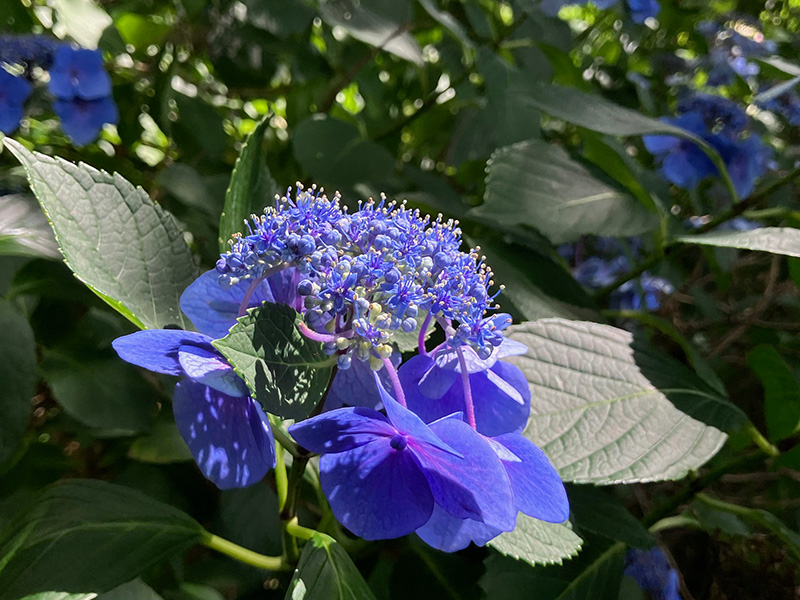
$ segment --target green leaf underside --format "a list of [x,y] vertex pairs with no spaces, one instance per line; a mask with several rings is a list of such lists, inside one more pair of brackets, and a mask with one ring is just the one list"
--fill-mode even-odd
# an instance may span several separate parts
[[684,243],[743,249],[747,250],[762,251],[794,257],[800,257],[800,230],[791,228],[779,227],[763,227],[751,231],[739,232],[713,232],[697,235],[677,237],[677,241]]
[[566,524],[560,524],[548,523],[519,513],[515,530],[501,534],[487,544],[505,555],[533,564],[561,564],[564,559],[574,556],[579,552],[583,540]]
[[353,562],[340,545],[327,535],[315,532],[310,541],[306,544],[286,595],[286,600],[374,600],[374,596]]
[[[727,437],[724,433],[683,413],[643,375],[635,360],[631,336],[628,332],[606,325],[557,319],[546,319],[509,327],[508,337],[528,345],[527,354],[506,359],[521,368],[530,385],[532,397],[531,415],[524,434],[546,453],[564,480],[579,483],[609,484],[677,479],[706,462],[720,449]],[[718,398],[702,391],[697,401],[718,403]],[[688,388],[679,392],[691,394],[692,390]]]
[[179,310],[180,293],[198,276],[193,258],[173,217],[152,201],[142,189],[135,187],[117,174],[112,175],[81,163],[77,165],[64,160],[29,151],[15,141],[7,139],[3,141],[24,167],[30,184],[53,229],[65,260],[76,276],[113,307],[142,328],[160,328],[166,325],[191,326]]
[[659,218],[628,193],[607,184],[592,176],[584,166],[570,158],[563,149],[543,141],[530,140],[499,149],[494,152],[488,164],[487,184],[484,204],[472,212],[501,226],[511,226],[522,222],[531,223],[554,243],[571,242],[588,233],[610,236],[631,236],[648,232],[657,226]]
[[0,197],[0,255],[16,255],[59,259],[61,255],[48,222],[32,196],[19,194],[11,194]]
[[277,190],[277,183],[273,180],[265,162],[265,154],[263,150],[263,140],[265,132],[269,126],[269,119],[265,118],[256,127],[248,137],[237,160],[226,194],[224,208],[220,218],[219,234],[220,252],[229,251],[228,242],[234,233],[241,232],[243,228],[243,223],[252,213],[259,214],[263,208],[270,204]]
[[37,368],[36,349],[33,332],[25,317],[18,313],[8,301],[0,298],[0,382],[0,465],[12,454],[20,442],[26,427],[31,410],[31,399],[34,394],[37,380]]
[[300,316],[288,306],[269,303],[265,303],[263,307],[251,309],[233,327],[227,336],[212,343],[225,356],[238,374],[246,381],[254,396],[267,411],[283,418],[300,419],[307,417],[322,397],[332,373],[335,360],[325,355],[321,344],[305,338],[295,326]]
[[55,588],[70,592],[85,591],[104,592],[128,581],[151,566],[199,542],[205,534],[201,526],[188,515],[128,488],[94,480],[68,480],[47,488],[28,512],[0,532],[0,600],[15,600],[23,595]]

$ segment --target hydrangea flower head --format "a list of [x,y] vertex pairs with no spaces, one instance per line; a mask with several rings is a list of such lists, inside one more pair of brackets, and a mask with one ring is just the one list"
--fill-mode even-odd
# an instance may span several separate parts
[[27,67],[36,65],[44,69],[49,69],[53,61],[55,52],[63,43],[47,36],[36,34],[32,35],[0,35],[0,63],[23,65]]
[[78,99],[87,101],[100,99],[111,96],[111,80],[103,65],[102,53],[98,50],[92,50],[62,45],[56,51],[50,73],[49,88],[52,94],[61,100],[69,100]]
[[75,145],[82,146],[90,143],[98,137],[104,124],[116,124],[119,119],[118,109],[110,96],[92,100],[84,100],[76,97],[71,99],[57,99],[53,105],[55,113],[59,117],[63,131],[69,136]]
[[653,18],[657,17],[661,9],[660,2],[657,0],[627,0],[628,7],[630,11],[631,18],[635,23],[640,24],[644,23],[649,18]]
[[16,77],[0,67],[0,131],[6,134],[10,134],[17,129],[22,118],[23,114],[23,106],[25,101],[32,91],[32,87],[28,81],[20,77]]
[[643,590],[649,592],[654,600],[681,600],[679,579],[678,572],[669,563],[660,548],[656,546],[648,550],[630,549],[627,554],[624,573],[635,580]]

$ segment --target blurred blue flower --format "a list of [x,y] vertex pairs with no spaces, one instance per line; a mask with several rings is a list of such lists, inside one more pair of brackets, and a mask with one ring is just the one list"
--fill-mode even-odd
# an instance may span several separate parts
[[[656,159],[661,165],[661,172],[667,180],[684,189],[694,189],[704,178],[719,173],[709,157],[693,142],[679,137],[660,135],[644,136],[643,141],[646,148]],[[702,116],[696,113],[686,113],[674,118],[661,118],[663,122],[682,128],[703,138],[711,144],[712,139],[707,132]]]
[[748,28],[752,32],[749,37],[732,28],[723,27],[708,21],[699,22],[696,28],[698,32],[706,36],[709,43],[709,51],[707,56],[700,59],[698,64],[707,66],[708,74],[708,85],[714,87],[731,85],[737,76],[747,79],[752,78],[759,74],[760,70],[758,64],[747,59],[773,54],[777,49],[776,43],[766,39],[764,35],[755,24]]
[[119,117],[118,110],[111,96],[92,100],[83,100],[77,97],[70,99],[57,99],[53,105],[55,113],[61,121],[62,128],[76,146],[82,146],[94,141],[99,135],[104,124],[117,124]]
[[34,34],[35,35],[0,35],[0,61],[9,64],[36,65],[46,70],[51,67],[56,50],[64,43],[46,36]]
[[627,0],[628,7],[630,11],[632,20],[638,24],[642,24],[649,18],[654,18],[660,13],[661,7],[658,0]]
[[681,600],[679,577],[677,570],[670,565],[660,548],[654,547],[648,550],[630,549],[627,554],[624,573],[635,580],[643,590],[649,592],[654,600]]
[[760,103],[763,108],[783,117],[789,124],[796,127],[800,127],[800,97],[794,91],[788,91],[780,95],[765,102]]
[[678,113],[694,113],[699,115],[708,131],[725,135],[733,139],[746,129],[748,125],[748,118],[743,108],[735,102],[720,96],[709,94],[696,93],[679,101],[678,106]]
[[52,94],[62,100],[78,99],[83,100],[95,100],[111,96],[111,80],[103,65],[102,53],[98,50],[92,50],[81,48],[73,48],[67,45],[63,45],[57,49],[50,72],[49,88]]
[[30,83],[23,78],[14,76],[0,66],[0,131],[6,134],[10,134],[16,130],[23,116],[23,106],[25,101],[32,92],[32,87]]

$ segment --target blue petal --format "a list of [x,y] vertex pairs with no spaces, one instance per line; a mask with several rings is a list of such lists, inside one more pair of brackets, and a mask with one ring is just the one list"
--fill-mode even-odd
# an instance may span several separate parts
[[414,453],[424,470],[437,504],[450,514],[458,518],[471,518],[503,531],[514,529],[516,517],[511,486],[503,465],[492,448],[483,437],[465,423],[454,419],[443,419],[431,425],[431,430],[445,442],[463,454],[465,458],[461,459],[431,447],[414,447]]
[[530,411],[530,389],[526,378],[519,368],[507,362],[498,361],[491,369],[485,373],[470,376],[470,383],[475,411],[476,425],[479,432],[490,437],[521,430],[526,425]]
[[535,444],[518,434],[506,434],[494,438],[494,441],[499,442],[519,458],[519,462],[502,461],[513,488],[515,506],[518,510],[530,516],[547,522],[560,523],[566,521],[569,516],[569,506],[565,488],[558,474],[546,456]]
[[[346,406],[359,406],[379,410],[383,407],[380,394],[375,383],[368,361],[353,360],[349,369],[337,371],[329,389],[323,411],[327,411]],[[379,374],[384,386],[391,385],[386,369],[382,369]],[[392,362],[400,363],[401,355],[397,352],[392,355]]]
[[[449,394],[437,399],[426,394],[420,388],[420,379],[435,370],[434,378],[439,376],[446,377],[447,371],[436,367],[431,356],[417,355],[408,360],[399,368],[398,373],[405,395],[408,408],[422,419],[425,423],[430,423],[444,416],[460,410],[464,410],[463,397],[459,399],[457,395]],[[434,392],[429,386],[425,392],[433,394]],[[449,371],[455,378],[460,376],[453,371]],[[435,379],[431,379],[428,383],[433,383]]]
[[344,452],[368,443],[378,438],[392,438],[397,432],[385,416],[372,409],[360,408],[343,408],[324,413],[291,426],[288,431],[300,445],[319,454]]
[[274,443],[268,419],[258,404],[249,397],[232,397],[199,383],[189,380],[183,380],[176,385],[173,400],[173,410],[176,423],[203,474],[221,489],[244,487],[257,482],[275,465]]
[[108,97],[89,101],[76,98],[67,100],[59,99],[53,105],[54,110],[61,121],[62,130],[71,138],[74,145],[85,145],[95,140],[99,135],[103,125],[107,123],[116,123],[118,119],[118,111],[112,98]]
[[321,484],[336,518],[353,533],[367,540],[395,538],[409,534],[424,524],[429,518],[433,509],[433,498],[427,481],[410,451],[392,449],[389,438],[379,439],[342,453],[323,455],[320,460]]
[[231,366],[219,352],[193,346],[184,345],[179,348],[178,357],[181,366],[188,377],[195,381],[209,386],[228,395],[239,397],[250,395],[246,384],[234,371]]
[[174,375],[183,375],[184,373],[178,358],[178,353],[181,346],[190,345],[205,349],[211,352],[216,352],[211,344],[212,338],[202,334],[180,330],[164,329],[154,329],[141,331],[115,339],[111,345],[123,360],[133,364],[156,372]]
[[0,101],[0,132],[7,134],[12,134],[18,127],[25,112],[21,104],[12,104],[4,101]]
[[287,305],[300,313],[303,309],[303,297],[297,293],[297,288],[302,278],[297,268],[293,267],[283,270],[269,277],[267,280],[274,302]]
[[[236,321],[240,304],[250,284],[250,280],[243,280],[233,286],[226,288],[219,284],[219,274],[213,269],[204,273],[193,282],[183,293],[180,300],[181,309],[189,318],[198,330],[215,338],[221,338],[228,334],[230,328]],[[248,304],[248,308],[261,305],[265,301],[271,302],[275,301],[268,283],[264,281],[254,292]]]
[[398,432],[409,437],[409,443],[417,447],[427,446],[457,457],[463,456],[440,439],[417,415],[402,406],[387,393],[376,373],[372,374],[377,383],[389,420]]
[[483,523],[469,519],[459,519],[452,516],[437,505],[435,505],[431,517],[426,524],[416,530],[417,535],[430,546],[445,552],[454,552],[467,547],[472,542],[481,547],[502,532]]

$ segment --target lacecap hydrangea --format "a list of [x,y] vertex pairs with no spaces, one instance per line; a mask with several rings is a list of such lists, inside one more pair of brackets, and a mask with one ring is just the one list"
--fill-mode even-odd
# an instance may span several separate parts
[[[140,332],[117,340],[115,347],[123,358],[145,367],[186,376],[176,392],[176,421],[206,476],[220,484],[220,472],[261,473],[275,456],[264,451],[243,453],[241,437],[256,449],[268,434],[263,413],[222,357],[208,345],[209,340],[225,336],[237,317],[267,301],[288,305],[301,314],[300,333],[320,343],[338,365],[321,414],[292,425],[288,431],[302,447],[319,455],[320,482],[336,518],[352,532],[366,539],[396,538],[415,532],[433,547],[452,552],[474,542],[480,545],[515,526],[518,512],[549,522],[564,522],[569,512],[564,486],[544,453],[521,434],[530,411],[530,391],[522,372],[503,358],[526,352],[526,347],[503,336],[511,318],[496,311],[493,275],[477,251],[463,252],[457,222],[426,216],[399,203],[364,201],[352,212],[340,204],[339,194],[329,199],[317,189],[298,186],[293,198],[290,191],[247,223],[247,232],[235,236],[213,270],[206,272],[185,291],[180,304],[204,337],[170,330]],[[228,403],[246,407],[228,414],[227,437],[213,434],[219,411]],[[417,340],[418,353],[403,361],[397,343],[399,335]],[[426,346],[427,333],[438,325],[445,340],[433,349]],[[229,487],[249,485],[254,478],[223,478]]]

